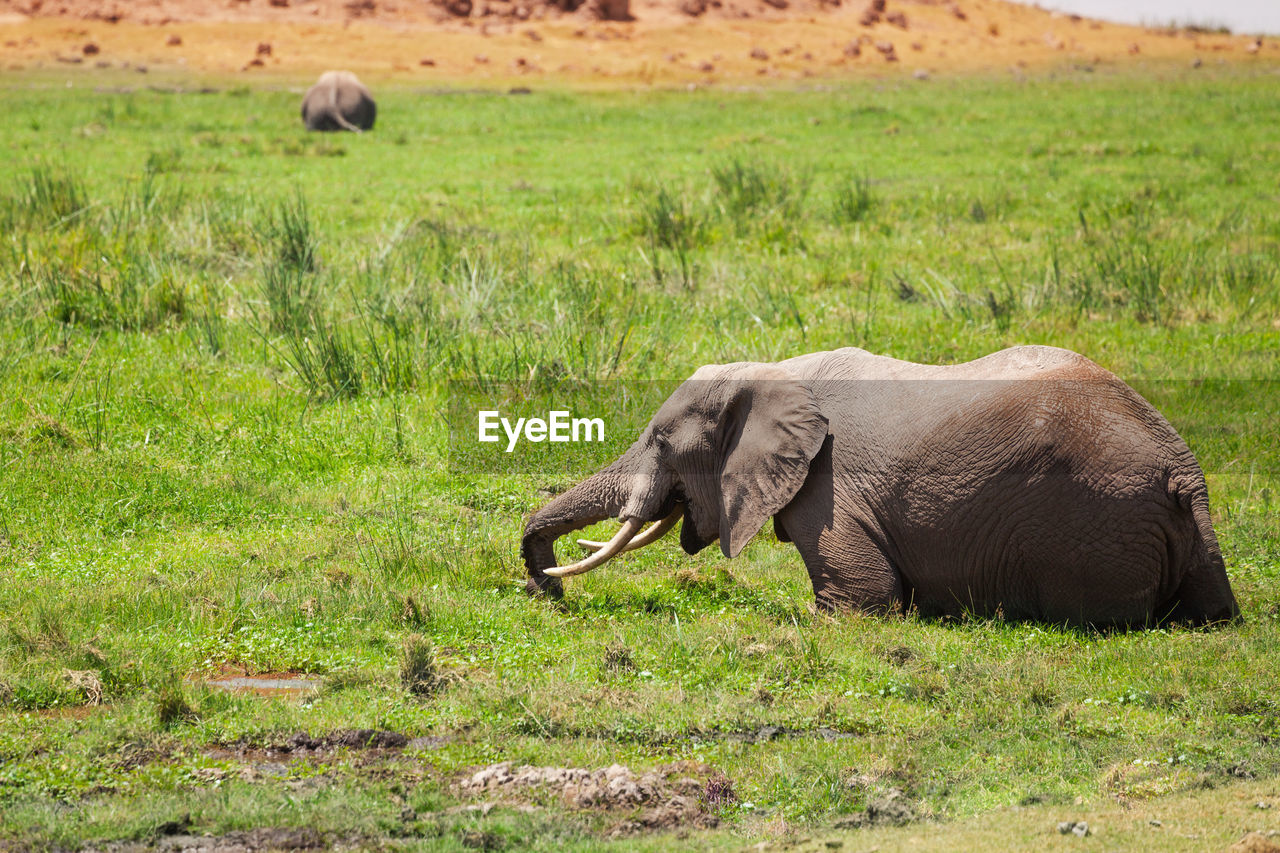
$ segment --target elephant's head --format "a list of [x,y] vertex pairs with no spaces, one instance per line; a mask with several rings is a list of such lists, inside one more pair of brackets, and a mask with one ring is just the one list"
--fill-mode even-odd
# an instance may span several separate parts
[[[558,578],[591,570],[622,551],[637,548],[655,540],[682,518],[681,545],[691,555],[718,539],[726,557],[736,556],[767,520],[792,500],[807,478],[810,462],[825,442],[828,426],[809,389],[783,368],[752,362],[702,367],[669,397],[630,449],[615,462],[529,516],[521,549],[529,573],[528,592],[557,596],[562,592]],[[612,516],[624,524],[609,543],[582,543],[597,552],[577,563],[557,568],[553,544],[559,536]],[[659,523],[637,536],[641,526],[651,520]]]

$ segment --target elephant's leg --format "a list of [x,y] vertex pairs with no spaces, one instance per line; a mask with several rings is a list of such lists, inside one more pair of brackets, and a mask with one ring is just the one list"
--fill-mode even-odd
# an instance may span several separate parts
[[1216,563],[1210,562],[1195,566],[1187,573],[1169,601],[1164,603],[1156,613],[1156,618],[1164,622],[1185,623],[1196,625],[1228,621],[1239,617],[1239,611],[1225,571],[1219,559]]
[[883,552],[861,528],[854,525],[844,529],[826,529],[801,533],[788,522],[786,529],[792,536],[808,571],[813,585],[817,609],[827,611],[842,611],[855,610],[872,613],[901,612],[905,600],[904,587],[900,576]]

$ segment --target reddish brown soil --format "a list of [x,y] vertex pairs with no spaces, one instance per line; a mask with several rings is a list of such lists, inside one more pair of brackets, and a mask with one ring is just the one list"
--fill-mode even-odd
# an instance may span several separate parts
[[542,0],[111,0],[0,0],[0,71],[49,67],[186,69],[214,74],[308,76],[326,68],[349,68],[368,78],[424,82],[550,80],[575,83],[674,84],[865,75],[997,71],[1055,65],[1111,65],[1163,62],[1214,64],[1225,61],[1274,64],[1280,60],[1280,41],[1186,31],[1162,31],[1102,23],[995,0],[889,0],[880,13],[866,0],[630,0],[630,22],[600,19],[618,13],[622,0],[553,0],[561,6],[582,4],[571,14]]

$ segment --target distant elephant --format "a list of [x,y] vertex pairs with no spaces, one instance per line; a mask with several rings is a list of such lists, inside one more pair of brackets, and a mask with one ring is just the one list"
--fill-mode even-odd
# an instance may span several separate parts
[[[924,616],[976,614],[1076,625],[1147,626],[1173,621],[1200,624],[1236,618],[1238,610],[1211,522],[1205,479],[1192,452],[1162,415],[1120,379],[1081,355],[1053,347],[1024,345],[951,367],[919,365],[849,348],[776,362],[704,366],[673,392],[625,455],[529,516],[521,543],[530,594],[562,595],[561,577],[589,571],[621,552],[652,543],[682,518],[681,546],[692,555],[718,539],[725,557],[735,557],[771,515],[778,540],[794,542],[809,572],[818,608],[888,613],[914,607]],[[608,543],[579,542],[595,554],[569,566],[557,567],[553,543],[560,536],[611,516],[622,520],[623,527]]]
[[376,105],[368,90],[353,73],[346,71],[326,71],[304,96],[301,111],[302,118],[308,130],[319,131],[337,131],[344,130],[359,132],[373,128],[376,116]]

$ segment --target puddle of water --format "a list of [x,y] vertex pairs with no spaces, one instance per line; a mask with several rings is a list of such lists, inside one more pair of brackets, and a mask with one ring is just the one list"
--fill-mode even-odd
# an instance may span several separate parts
[[249,693],[266,696],[295,696],[316,691],[321,687],[321,680],[291,674],[266,674],[254,676],[237,676],[218,678],[205,681],[205,686],[234,693]]

